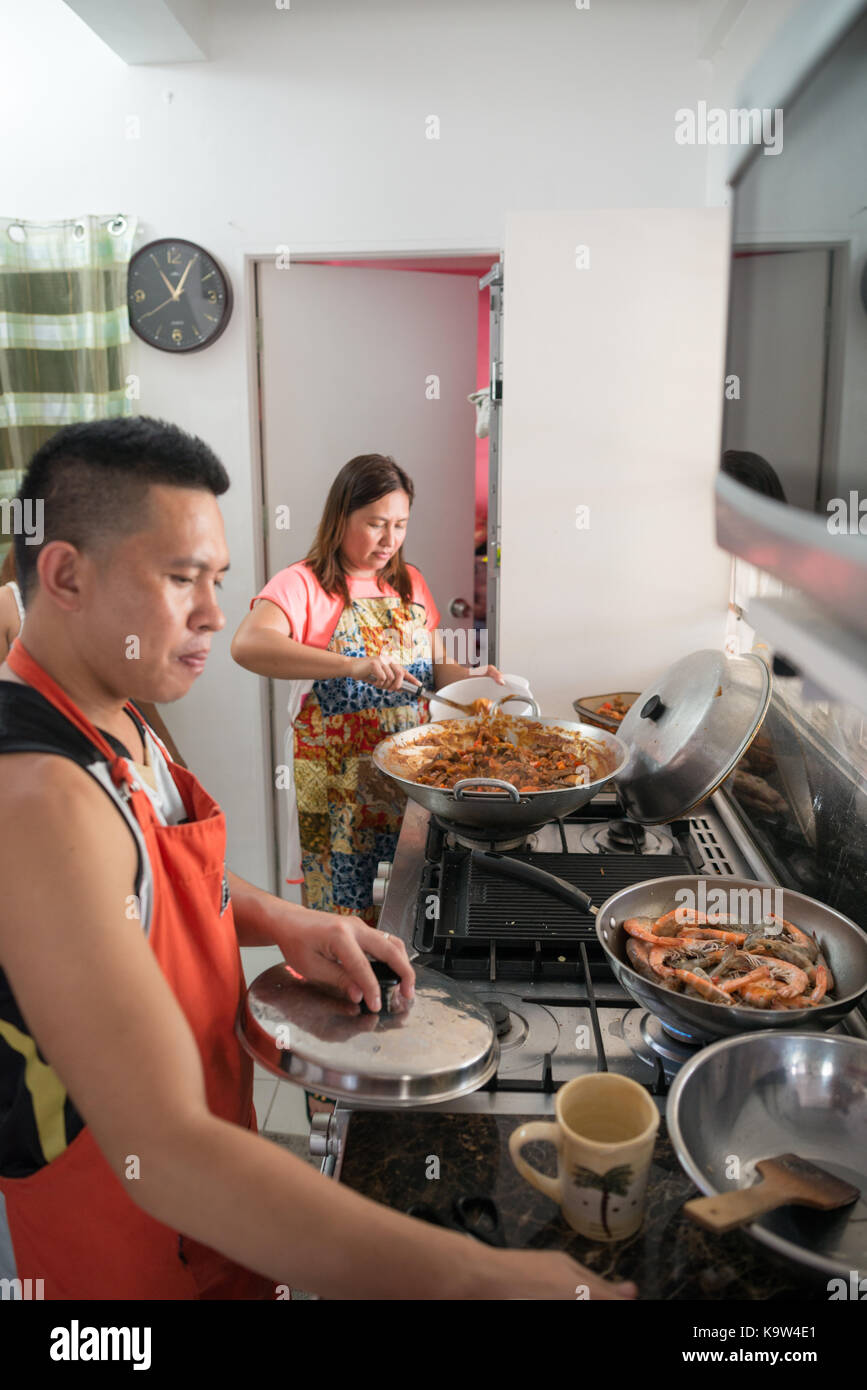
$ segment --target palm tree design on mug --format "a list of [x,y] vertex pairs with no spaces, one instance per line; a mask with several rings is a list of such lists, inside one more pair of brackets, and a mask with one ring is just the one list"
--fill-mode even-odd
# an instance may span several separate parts
[[620,1165],[612,1168],[603,1174],[599,1174],[585,1167],[576,1164],[572,1170],[572,1179],[576,1187],[602,1191],[601,1210],[601,1223],[608,1238],[612,1234],[608,1224],[608,1202],[611,1195],[626,1196],[633,1177],[633,1168],[629,1165]]

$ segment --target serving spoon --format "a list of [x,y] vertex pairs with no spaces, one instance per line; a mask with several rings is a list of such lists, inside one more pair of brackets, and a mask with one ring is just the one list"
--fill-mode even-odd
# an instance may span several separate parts
[[[414,686],[405,680],[399,688],[401,691],[430,699],[435,699],[444,704],[465,714],[473,715],[472,705],[476,702],[461,703],[446,697],[438,692],[422,686]],[[511,700],[518,700],[531,706],[532,714],[538,718],[540,708],[530,694],[510,693],[505,695],[493,703],[493,708],[497,708]]]

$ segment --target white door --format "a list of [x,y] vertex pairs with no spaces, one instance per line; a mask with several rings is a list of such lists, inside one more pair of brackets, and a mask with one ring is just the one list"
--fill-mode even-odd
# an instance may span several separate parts
[[[307,555],[332,480],[347,460],[366,451],[390,454],[411,477],[416,488],[404,556],[421,570],[439,606],[443,628],[471,627],[472,618],[452,616],[448,605],[462,599],[472,605],[475,455],[474,410],[466,397],[475,390],[479,290],[476,276],[293,263],[287,270],[265,261],[258,268],[267,577]],[[275,766],[284,761],[288,684],[274,682]],[[286,798],[276,797],[281,861],[287,833]],[[289,506],[290,529],[275,528],[276,507]]]
[[814,511],[819,487],[825,398],[826,322],[831,252],[824,248],[736,256],[732,266],[730,330],[726,374],[738,376],[739,398],[726,400],[724,415],[724,448],[752,451],[766,458],[776,470],[789,503]]

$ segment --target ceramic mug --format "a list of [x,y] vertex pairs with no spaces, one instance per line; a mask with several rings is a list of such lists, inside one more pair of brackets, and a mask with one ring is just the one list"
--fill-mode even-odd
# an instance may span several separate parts
[[[649,1169],[660,1118],[656,1107],[645,1088],[626,1078],[608,1073],[595,1073],[569,1081],[556,1092],[555,1121],[530,1122],[512,1133],[509,1142],[510,1153],[517,1170],[528,1182],[559,1204],[566,1222],[582,1235],[600,1241],[622,1240],[634,1234],[641,1227]],[[558,1173],[557,1179],[544,1175],[522,1156],[523,1145],[535,1140],[545,1140],[557,1147]]]

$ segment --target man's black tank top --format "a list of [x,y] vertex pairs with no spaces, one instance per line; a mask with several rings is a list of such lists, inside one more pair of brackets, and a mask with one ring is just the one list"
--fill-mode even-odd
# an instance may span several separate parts
[[[85,1126],[83,1120],[56,1074],[41,1053],[18,1006],[5,973],[0,968],[0,1175],[11,1178],[26,1177],[58,1156]],[[69,758],[90,773],[111,797],[129,824],[133,819],[109,780],[107,760],[35,688],[0,679],[0,754],[22,752],[55,754]],[[151,876],[139,831],[131,824],[138,855],[134,892],[141,903],[143,875]],[[131,754],[114,736],[100,730],[115,753],[131,759]],[[145,726],[140,715],[132,715],[145,743]],[[147,931],[148,921],[141,923]]]

